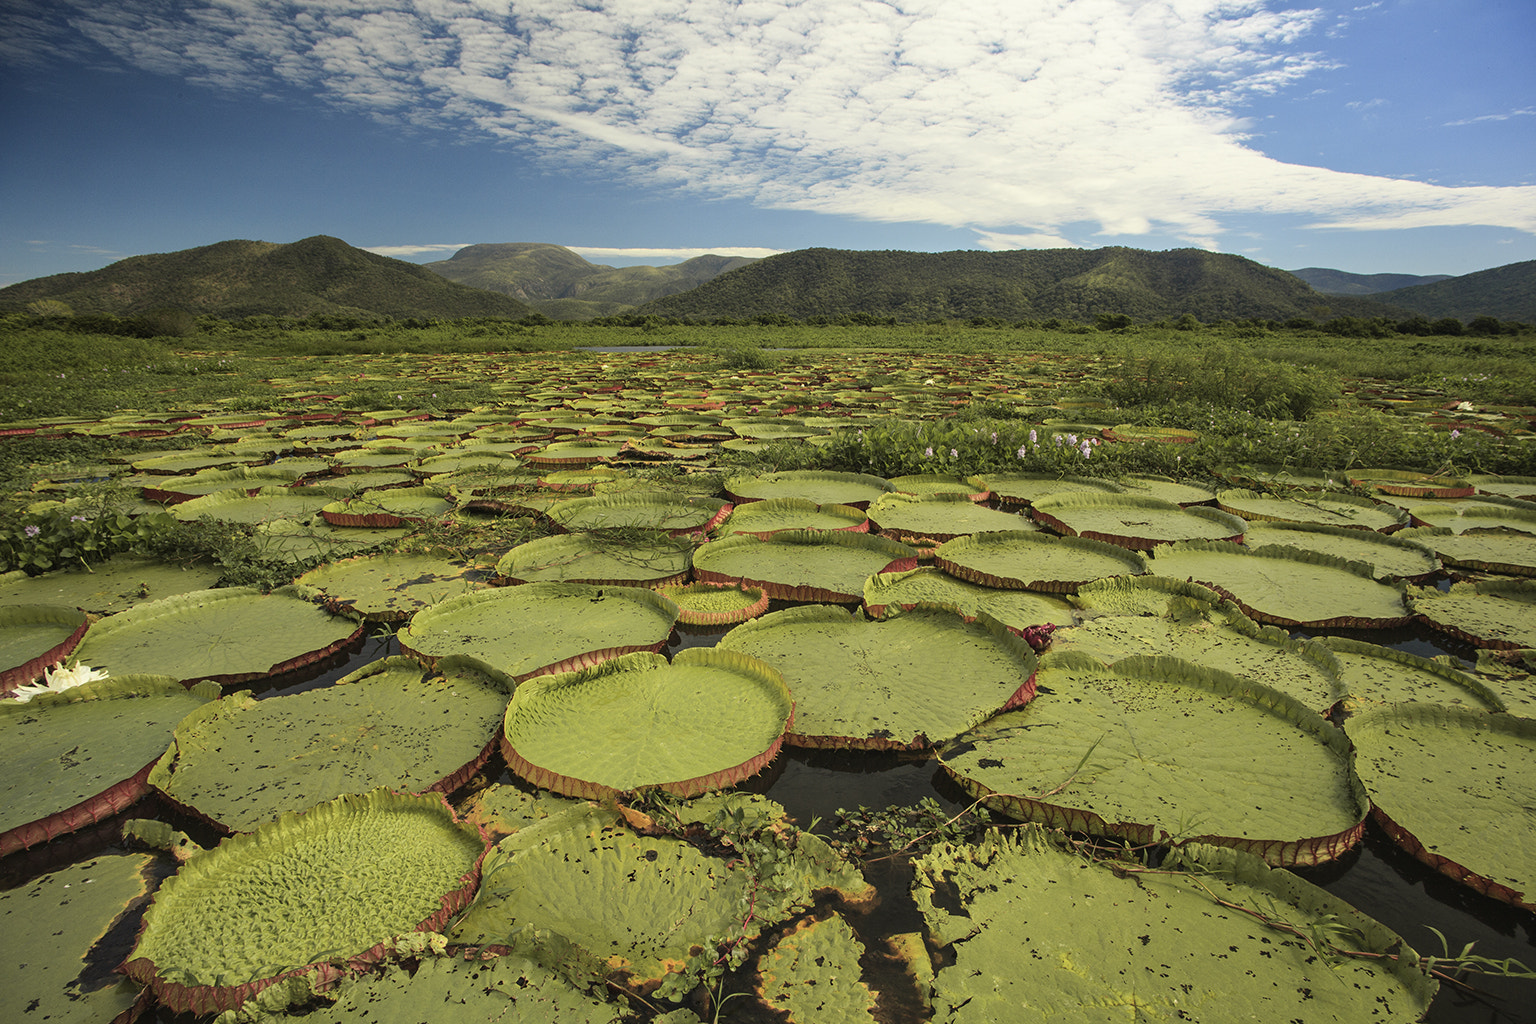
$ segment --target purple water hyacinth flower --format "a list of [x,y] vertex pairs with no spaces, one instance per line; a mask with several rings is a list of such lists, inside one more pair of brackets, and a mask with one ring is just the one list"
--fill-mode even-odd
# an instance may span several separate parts
[[925,452],[925,457],[932,458],[934,455],[934,450],[932,446],[928,446]]
[[1453,439],[1459,438],[1461,434],[1460,429],[1453,429],[1450,434],[1450,437]]
[[23,529],[27,537],[36,537],[40,532],[40,526],[33,524],[35,525],[28,525]]
[[1092,448],[1088,441],[1084,440],[1081,445],[1080,448],[1082,455],[1085,459],[1090,457]]
[[1026,447],[1021,445],[1017,452],[1017,457],[1020,459],[1024,459],[1026,456]]
[[957,449],[952,448],[950,451],[950,455],[951,459],[958,459],[958,453]]
[[1038,435],[1037,430],[1031,429],[1028,436],[1030,445],[1038,445]]
[[995,431],[990,434],[990,439],[992,444],[997,444],[998,436]]

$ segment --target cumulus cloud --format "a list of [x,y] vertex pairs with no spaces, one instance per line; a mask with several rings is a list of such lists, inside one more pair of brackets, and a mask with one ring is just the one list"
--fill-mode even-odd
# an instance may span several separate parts
[[454,252],[474,243],[428,243],[424,244],[408,244],[369,246],[362,247],[367,251],[378,255],[396,258],[435,253]]
[[1253,147],[1239,115],[1244,98],[1287,90],[1325,64],[1306,49],[1307,36],[1325,30],[1320,10],[1284,9],[1263,0],[779,0],[212,0],[51,1],[68,5],[70,29],[132,65],[227,89],[296,88],[394,123],[517,143],[554,164],[768,207],[976,229],[982,247],[1069,244],[1063,234],[1088,223],[1104,234],[1163,232],[1214,247],[1229,216],[1298,213],[1329,227],[1369,228],[1480,223],[1536,232],[1536,187],[1461,188],[1284,163]]

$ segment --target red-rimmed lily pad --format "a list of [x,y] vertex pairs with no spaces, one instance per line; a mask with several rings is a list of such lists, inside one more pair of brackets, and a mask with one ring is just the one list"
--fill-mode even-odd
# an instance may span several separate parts
[[565,582],[628,586],[648,586],[683,582],[687,580],[695,548],[689,539],[671,537],[660,531],[644,531],[644,536],[609,536],[602,532],[558,535],[540,538],[514,547],[497,562],[497,574],[516,585],[538,582]]
[[1124,837],[1136,843],[1200,841],[1238,847],[1280,866],[1322,863],[1340,856],[1358,842],[1364,827],[1367,801],[1349,767],[1349,745],[1342,732],[1292,698],[1270,688],[1172,658],[1132,657],[1106,668],[1094,657],[1046,655],[1037,678],[1038,696],[1023,708],[997,717],[963,735],[939,752],[944,767],[969,794],[1015,817],[1073,831]]
[[1244,489],[1229,489],[1217,493],[1220,509],[1252,522],[1281,522],[1314,524],[1359,530],[1389,532],[1406,527],[1409,521],[1407,514],[1398,507],[1344,492],[1308,491],[1288,492],[1282,495],[1266,494]]
[[874,575],[865,582],[864,609],[871,618],[884,618],[891,606],[907,611],[923,603],[950,606],[970,617],[981,611],[992,616],[1014,632],[1022,635],[1032,627],[1064,625],[1075,621],[1073,606],[1062,598],[1029,591],[988,587],[962,580],[934,567],[922,567],[912,571]]
[[566,795],[597,799],[656,788],[685,797],[731,786],[759,772],[776,754],[793,717],[794,704],[781,673],[756,659],[726,650],[694,648],[681,651],[670,665],[660,654],[632,653],[577,672],[540,676],[522,683],[507,706],[502,751],[513,771],[535,785]]
[[782,531],[763,539],[747,535],[731,536],[702,546],[694,555],[694,572],[698,581],[743,584],[763,588],[771,598],[803,602],[855,602],[861,599],[865,580],[876,573],[909,570],[917,567],[917,554],[913,549],[894,541],[853,532],[809,531]]
[[34,577],[18,571],[0,576],[0,606],[38,604],[66,606],[97,614],[111,614],[139,604],[185,592],[213,588],[224,571],[221,567],[204,562],[182,565],[127,553],[121,553],[88,568],[76,567],[50,572]]
[[358,617],[371,622],[397,622],[405,619],[418,610],[484,586],[471,565],[439,555],[423,553],[383,553],[353,557],[324,565],[299,577],[295,583],[300,592],[318,599],[332,612]]
[[1271,546],[1292,547],[1346,560],[1370,564],[1377,579],[1417,582],[1435,575],[1440,570],[1440,561],[1429,547],[1400,533],[1389,535],[1366,530],[1301,523],[1276,522],[1253,524],[1245,534],[1244,544],[1255,551]]
[[160,889],[144,918],[134,951],[120,970],[152,991],[171,1011],[205,1014],[236,1008],[274,984],[303,976],[320,983],[371,965],[385,955],[391,940],[414,931],[440,931],[473,899],[488,844],[479,831],[463,827],[440,796],[404,796],[379,790],[360,796],[345,796],[302,813],[291,814],[188,860]]
[[149,775],[150,784],[174,803],[227,832],[248,832],[288,811],[297,811],[341,795],[385,787],[398,792],[453,792],[490,756],[499,735],[502,717],[514,685],[511,679],[466,659],[443,659],[433,673],[411,658],[393,657],[363,667],[333,686],[257,701],[244,691],[196,710],[176,726],[170,750]]
[[770,598],[762,588],[736,584],[695,582],[690,584],[662,585],[655,590],[679,606],[679,625],[707,628],[732,626],[758,616],[769,610]]
[[[1155,871],[1134,860],[1090,862],[1062,835],[1035,826],[986,836],[979,845],[940,847],[916,861],[912,893],[935,945],[952,946],[933,980],[933,1020],[938,1024],[977,1024],[1021,1020],[1092,1024],[1109,1021],[1306,1021],[1411,1024],[1427,1013],[1437,988],[1403,938],[1290,871],[1274,869],[1237,850],[1194,844],[1173,849]],[[1333,935],[1360,957],[1321,954],[1313,938]]]
[[1475,493],[1476,488],[1466,479],[1388,469],[1356,469],[1349,472],[1350,483],[1358,487],[1367,487],[1384,494],[1408,497],[1455,499],[1467,497]]
[[1018,531],[1034,528],[1034,524],[1014,513],[977,505],[966,493],[940,492],[924,495],[916,495],[903,492],[884,496],[871,503],[867,514],[881,535],[902,541],[926,540],[934,544],[981,532]]
[[306,520],[335,500],[335,495],[328,489],[313,487],[267,486],[250,496],[245,489],[231,489],[195,498],[172,506],[169,511],[178,519],[189,522],[205,517],[220,521],[250,524],[285,519]]
[[76,650],[78,660],[116,676],[135,673],[160,674],[190,682],[205,679],[223,683],[244,682],[278,674],[318,662],[346,646],[364,630],[362,623],[329,613],[288,590],[264,594],[253,588],[229,588],[191,592],[140,605],[95,623]]
[[1031,504],[1038,499],[1053,495],[1072,493],[1122,493],[1123,488],[1111,481],[1092,478],[1057,477],[1038,474],[983,474],[982,479],[1002,504]]
[[172,504],[180,503],[198,497],[233,489],[244,489],[248,495],[256,493],[260,488],[268,486],[283,486],[294,483],[303,473],[285,466],[242,467],[226,470],[207,470],[185,477],[171,477],[142,486],[142,496],[150,501]]
[[87,615],[77,608],[54,605],[22,605],[0,606],[0,695],[6,695],[42,676],[45,669],[62,661],[74,650],[87,631]]
[[935,564],[949,574],[983,586],[1073,594],[1082,584],[1109,577],[1146,573],[1148,564],[1143,556],[1124,547],[1079,537],[1058,537],[1040,532],[1009,531],[984,533],[960,538],[941,544],[934,554]]
[[1005,708],[1019,705],[1033,697],[1035,654],[1027,643],[984,612],[969,620],[953,609],[923,605],[877,622],[836,607],[820,606],[780,610],[731,629],[718,647],[757,657],[781,671],[796,699],[796,720],[787,742],[798,746],[870,749],[922,749],[954,736]]
[[721,537],[743,534],[765,539],[774,533],[791,530],[839,530],[851,532],[868,532],[869,522],[865,511],[849,505],[831,504],[821,505],[807,499],[797,498],[775,498],[748,502],[734,507],[726,520],[715,528],[716,535]]
[[1481,647],[1497,650],[1536,649],[1536,580],[1490,580],[1476,583],[1454,583],[1448,593],[1432,588],[1418,588],[1411,593],[1410,603],[1416,617],[1437,629]]
[[750,476],[732,476],[725,483],[727,493],[738,503],[777,498],[798,498],[821,504],[841,504],[864,508],[871,501],[895,489],[886,479],[865,474],[803,470],[793,470]]
[[1159,498],[1185,507],[1214,502],[1216,498],[1216,491],[1202,485],[1155,476],[1129,476],[1118,481],[1125,491]]
[[1181,541],[1208,540],[1240,541],[1247,526],[1241,518],[1219,510],[1199,507],[1186,508],[1172,502],[1148,495],[1076,493],[1044,497],[1032,503],[1031,516],[1058,534],[1102,541],[1135,550],[1149,550],[1159,545]]
[[429,487],[408,487],[371,491],[320,508],[320,515],[333,526],[344,527],[389,528],[441,518],[453,510],[453,501],[438,489]]
[[1497,712],[1507,711],[1503,699],[1476,677],[1444,662],[1345,637],[1330,636],[1319,639],[1321,643],[1334,652],[1345,696],[1342,706],[1345,711],[1354,713],[1382,704],[1419,702],[1461,707],[1476,711]]
[[548,513],[550,520],[567,530],[636,529],[661,530],[672,536],[701,535],[720,523],[731,513],[732,505],[720,499],[650,490],[569,499],[550,507]]
[[985,478],[981,476],[962,477],[942,474],[911,474],[888,479],[897,492],[912,495],[928,495],[939,494],[960,495],[973,502],[985,502],[991,494]]
[[1408,703],[1379,708],[1346,720],[1346,730],[1355,747],[1355,767],[1373,803],[1373,813],[1394,840],[1427,865],[1492,898],[1536,911],[1536,857],[1529,839],[1530,795],[1536,787],[1536,720],[1421,703]]
[[572,670],[626,653],[662,650],[678,617],[677,605],[649,589],[562,583],[534,583],[516,587],[491,589],[454,598],[418,613],[398,635],[403,650],[434,661],[455,654],[469,655],[519,680],[547,672]]
[[1405,623],[1409,617],[1401,587],[1376,581],[1371,566],[1308,551],[1272,547],[1253,552],[1236,545],[1206,542],[1187,542],[1158,548],[1152,565],[1156,574],[1192,580],[1209,586],[1236,602],[1244,613],[1261,622],[1292,627],[1321,628],[1388,628]]
[[1416,527],[1396,535],[1400,540],[1420,544],[1434,551],[1445,565],[1484,572],[1536,577],[1536,540],[1530,533],[1502,528],[1469,530],[1459,533],[1443,527]]
[[1489,497],[1429,504],[1421,503],[1408,506],[1408,512],[1415,526],[1423,526],[1447,528],[1458,534],[1473,530],[1506,529],[1536,535],[1536,504],[1507,498]]

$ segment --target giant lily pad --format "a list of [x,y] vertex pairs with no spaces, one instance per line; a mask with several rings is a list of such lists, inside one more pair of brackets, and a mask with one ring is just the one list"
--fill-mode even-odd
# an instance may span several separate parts
[[1242,848],[1280,866],[1330,861],[1356,844],[1363,830],[1367,804],[1349,768],[1347,739],[1317,714],[1276,690],[1171,658],[1128,657],[1110,668],[1082,655],[1048,655],[1038,677],[1039,696],[1024,708],[999,716],[961,736],[940,753],[945,769],[972,795],[1014,816],[1076,831],[1123,836],[1137,843],[1202,841]]
[[99,614],[110,614],[147,601],[213,587],[224,571],[205,562],[182,566],[150,558],[123,553],[85,569],[76,567],[33,577],[19,571],[0,577],[0,606],[19,604],[44,604],[61,605]]
[[64,660],[83,638],[87,629],[86,614],[72,607],[47,605],[0,605],[0,694],[7,694],[43,675],[45,669]]
[[916,568],[917,552],[897,542],[860,533],[819,531],[784,531],[763,539],[746,535],[728,537],[702,546],[694,555],[694,575],[702,582],[739,583],[763,588],[773,599],[807,602],[855,602],[861,597],[865,580],[875,573]]
[[669,537],[661,531],[646,531],[639,537],[627,535],[611,536],[601,532],[561,535],[540,538],[514,547],[497,562],[497,573],[514,583],[561,582],[639,586],[685,582],[695,549],[687,538]]
[[843,530],[853,532],[868,532],[868,520],[865,512],[848,505],[819,505],[811,500],[796,498],[774,498],[735,505],[728,518],[714,530],[721,537],[744,533],[764,539],[776,532],[791,530]]
[[976,505],[966,494],[955,492],[940,492],[921,496],[904,493],[887,495],[871,503],[868,513],[870,519],[878,528],[881,535],[905,542],[921,538],[934,542],[942,542],[961,536],[990,531],[1018,531],[1032,529],[1034,525],[1016,514]]
[[1250,551],[1235,545],[1188,541],[1158,549],[1153,566],[1156,574],[1203,582],[1235,601],[1244,612],[1259,621],[1285,626],[1316,628],[1386,628],[1407,622],[1408,614],[1400,588],[1375,581],[1370,566],[1305,551],[1283,548]]
[[1344,492],[1294,492],[1282,496],[1232,488],[1218,493],[1219,507],[1246,520],[1304,523],[1367,531],[1389,531],[1408,526],[1408,516],[1400,508]]
[[758,616],[767,611],[770,605],[768,594],[761,588],[742,585],[707,583],[662,585],[655,589],[680,607],[678,624],[705,628],[731,626]]
[[776,472],[755,476],[737,476],[728,478],[725,484],[727,493],[739,503],[776,498],[797,498],[820,504],[840,504],[862,507],[884,494],[894,491],[894,487],[885,479],[864,474],[811,471]]
[[568,671],[625,653],[662,650],[678,616],[677,606],[658,594],[641,588],[603,587],[582,584],[538,583],[473,593],[449,600],[421,612],[398,634],[403,650],[433,660],[455,654],[470,655],[520,680],[548,671]]
[[[1027,828],[1010,837],[991,834],[977,847],[942,847],[917,860],[912,892],[936,942],[954,945],[954,960],[935,975],[933,1020],[942,1024],[985,1024],[1006,1020],[1039,1020],[1062,1024],[1095,1024],[1106,1021],[1197,1020],[1207,1024],[1247,1021],[1373,1021],[1409,1024],[1425,1014],[1437,988],[1400,937],[1317,887],[1235,850],[1199,846],[1175,849],[1156,872],[1132,862],[1094,864],[1043,829]],[[1307,937],[1324,936],[1363,956],[1336,958]]]
[[1439,560],[1431,549],[1400,534],[1386,535],[1372,531],[1298,523],[1263,523],[1250,526],[1244,541],[1247,547],[1256,551],[1272,545],[1298,548],[1349,561],[1362,562],[1372,566],[1374,576],[1379,579],[1414,581],[1428,578],[1439,570]]
[[695,648],[681,651],[670,665],[660,654],[635,653],[571,673],[541,676],[521,684],[506,709],[503,751],[509,767],[532,783],[565,795],[598,798],[655,787],[686,797],[732,785],[758,772],[772,760],[791,722],[794,704],[781,673],[756,659],[728,651]]
[[1344,637],[1322,637],[1320,642],[1334,652],[1349,709],[1358,710],[1380,704],[1418,702],[1457,706],[1479,711],[1506,711],[1503,700],[1475,677],[1443,662]]
[[189,522],[205,517],[220,521],[251,524],[283,519],[307,519],[335,500],[330,490],[312,487],[280,487],[267,486],[252,495],[239,488],[217,492],[173,505],[170,510],[177,519]]
[[1106,580],[1082,588],[1074,600],[1088,617],[1079,625],[1058,631],[1053,637],[1052,652],[1078,651],[1110,664],[1132,656],[1168,656],[1218,670],[1274,688],[1319,711],[1325,710],[1341,695],[1337,663],[1326,648],[1307,640],[1295,640],[1276,626],[1260,627],[1231,603],[1203,587],[1167,577],[1150,576]]
[[26,703],[0,701],[0,736],[6,770],[0,786],[0,857],[100,821],[134,803],[149,791],[147,778],[153,765],[163,755],[175,724],[219,695],[213,685],[194,687],[191,692],[167,677],[122,677],[87,683],[56,694],[43,694]]
[[143,854],[103,856],[35,878],[23,886],[0,893],[0,926],[10,950],[0,986],[0,1018],[11,1021],[42,1020],[64,1024],[109,1021],[129,1012],[138,994],[137,988],[125,980],[105,978],[88,966],[94,950],[129,904],[147,894],[146,874],[151,858]]
[[224,683],[247,681],[312,664],[341,649],[361,633],[363,626],[354,620],[332,615],[287,590],[264,594],[253,588],[229,588],[188,593],[141,605],[95,623],[76,650],[78,660],[116,675],[139,673],[162,674],[189,681],[209,679]]
[[1458,534],[1444,527],[1419,527],[1402,532],[1398,538],[1420,544],[1435,551],[1446,565],[1488,572],[1525,576],[1536,576],[1536,540],[1530,533],[1501,528],[1468,530]]
[[982,479],[1003,504],[1029,504],[1047,496],[1071,493],[1121,493],[1124,489],[1111,481],[1089,478],[1065,478],[1035,474],[983,474]]
[[1499,650],[1536,648],[1536,580],[1491,580],[1486,582],[1453,584],[1448,594],[1432,588],[1418,588],[1411,595],[1412,609],[1419,618],[1440,630],[1479,646]]
[[1347,720],[1346,729],[1355,746],[1355,767],[1371,799],[1375,816],[1398,843],[1427,865],[1495,899],[1536,911],[1536,852],[1529,841],[1530,795],[1536,787],[1536,720],[1410,702],[1373,710]]
[[479,588],[485,584],[473,578],[471,565],[438,556],[418,553],[360,556],[325,565],[304,574],[295,581],[300,592],[317,597],[334,612],[358,616],[367,621],[401,621],[422,608]]
[[759,962],[758,993],[766,1004],[784,1013],[792,1024],[848,1024],[873,1021],[874,996],[860,978],[859,959],[865,949],[844,919],[836,914],[823,920],[805,922],[779,938]]
[[453,509],[453,503],[443,492],[431,487],[409,487],[370,491],[341,501],[328,504],[320,509],[321,517],[334,526],[347,527],[389,528],[443,517]]
[[705,533],[731,513],[731,506],[725,501],[713,498],[656,491],[636,491],[627,493],[569,499],[551,507],[547,514],[554,523],[568,530],[625,529],[648,529],[664,531],[673,536]]
[[243,692],[189,714],[176,728],[170,752],[149,775],[149,783],[176,803],[229,832],[247,832],[289,810],[299,810],[347,793],[364,792],[383,785],[398,792],[453,792],[492,753],[513,683],[459,659],[444,659],[435,675],[410,658],[396,657],[373,663],[342,679],[340,685],[257,701]]
[[1407,509],[1415,525],[1447,528],[1458,534],[1470,530],[1507,529],[1529,534],[1536,534],[1536,506],[1528,502],[1494,497],[1436,504],[1416,504]]
[[1107,577],[1145,573],[1148,564],[1142,556],[1117,545],[1081,538],[1058,538],[1047,534],[1012,531],[979,534],[946,542],[935,551],[935,565],[952,575],[983,586],[1063,593],[1074,593],[1082,584]]
[[1242,519],[1219,510],[1199,507],[1187,509],[1173,502],[1147,495],[1074,493],[1041,498],[1032,504],[1031,515],[1048,528],[1060,534],[1107,542],[1135,550],[1145,550],[1176,541],[1207,540],[1240,541],[1247,526]]
[[781,671],[796,699],[796,721],[787,741],[800,746],[878,749],[920,749],[959,734],[1002,709],[1023,703],[1033,695],[1034,654],[1027,643],[983,612],[971,623],[952,610],[924,606],[877,623],[832,606],[783,609],[732,629],[718,647],[757,657]]
[[134,952],[120,970],[150,989],[172,1011],[205,1014],[239,1006],[275,982],[306,975],[323,981],[378,960],[391,939],[412,931],[439,931],[473,898],[487,845],[481,835],[460,825],[441,797],[405,796],[378,791],[362,796],[345,796],[300,814],[288,814],[251,834],[238,836],[190,860],[162,885],[144,919]]
[[882,618],[891,605],[907,611],[921,603],[940,604],[953,607],[970,617],[984,611],[1018,634],[1032,626],[1068,624],[1075,619],[1073,608],[1065,599],[1028,591],[991,588],[968,582],[930,566],[902,573],[877,574],[866,581],[863,607],[872,618]]

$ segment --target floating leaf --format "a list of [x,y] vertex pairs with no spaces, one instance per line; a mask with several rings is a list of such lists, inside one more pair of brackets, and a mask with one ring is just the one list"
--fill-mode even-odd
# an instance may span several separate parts
[[514,547],[497,562],[497,573],[515,584],[564,582],[620,586],[659,585],[686,581],[694,552],[693,543],[684,538],[673,538],[660,531],[647,531],[647,537],[616,539],[593,533],[558,535],[540,538]]
[[1060,538],[1041,533],[997,532],[958,538],[942,545],[934,552],[935,564],[951,575],[983,586],[1063,593],[1074,593],[1082,584],[1113,576],[1145,573],[1148,563],[1141,555],[1109,543],[1076,537]]
[[76,647],[87,631],[87,615],[73,607],[45,605],[0,605],[0,695],[10,694],[17,688],[42,677],[46,669],[63,661]]
[[1491,580],[1486,582],[1453,584],[1448,594],[1432,588],[1417,588],[1412,593],[1410,601],[1414,613],[1423,621],[1440,630],[1481,647],[1499,650],[1536,648],[1536,580]]
[[1246,525],[1242,519],[1216,509],[1182,507],[1176,503],[1148,495],[1076,493],[1044,497],[1032,503],[1031,516],[1058,534],[1102,541],[1135,550],[1146,550],[1175,541],[1216,540],[1238,541],[1242,538]]
[[861,978],[859,959],[865,950],[844,919],[835,914],[826,919],[804,922],[780,937],[759,961],[758,993],[767,1005],[785,1014],[791,1024],[842,1024],[846,1022],[873,1021],[874,997]]
[[301,593],[320,598],[332,612],[351,615],[373,622],[401,621],[420,609],[485,586],[471,575],[472,567],[465,563],[429,554],[387,553],[350,558],[321,566],[299,577],[295,583]]
[[860,599],[866,579],[875,573],[916,568],[916,551],[894,541],[852,532],[808,531],[784,531],[763,539],[742,534],[704,544],[694,555],[694,575],[702,582],[736,583],[763,588],[771,598],[804,602],[853,602]]
[[1414,581],[1426,579],[1438,572],[1440,564],[1433,550],[1401,533],[1386,535],[1370,531],[1299,523],[1265,523],[1252,525],[1245,536],[1245,545],[1256,552],[1270,546],[1291,547],[1341,559],[1370,565],[1376,579]]
[[883,618],[891,605],[907,611],[921,603],[950,605],[969,617],[984,611],[1018,634],[1032,626],[1068,624],[1074,620],[1073,607],[1065,599],[1028,591],[998,589],[968,582],[929,566],[902,573],[881,573],[866,580],[863,607],[872,618]]

